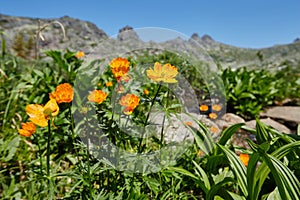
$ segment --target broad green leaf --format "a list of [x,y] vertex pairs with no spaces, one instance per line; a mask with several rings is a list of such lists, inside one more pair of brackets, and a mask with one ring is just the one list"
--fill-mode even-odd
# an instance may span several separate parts
[[[253,199],[257,199],[258,196],[262,186],[265,180],[270,172],[270,170],[265,162],[264,161],[258,169],[255,176],[257,181],[259,181],[255,186],[255,192],[253,195]],[[300,147],[300,141],[298,141],[296,142],[290,143],[281,147],[273,152],[271,155],[279,160],[283,158],[285,156],[292,151],[296,150],[295,149]]]
[[230,182],[234,182],[236,181],[232,178],[228,177],[227,176],[224,180],[213,186],[211,188],[206,196],[206,199],[209,200],[213,200],[216,194],[218,194],[218,192],[224,185],[230,183]]
[[6,150],[7,152],[5,158],[4,156],[4,161],[8,162],[9,161],[12,159],[16,152],[19,145],[20,140],[20,136],[18,136],[14,137],[11,141],[8,142],[6,146]]
[[204,184],[208,191],[209,189],[210,191],[210,186],[211,188],[210,184],[209,179],[207,175],[204,170],[199,166],[201,165],[199,165],[194,161],[192,161],[196,168],[195,170],[197,171],[200,177],[201,181],[203,181]]
[[282,199],[278,190],[278,187],[277,187],[273,190],[275,191],[273,191],[268,195],[267,200],[281,200]]
[[267,130],[267,129],[266,125],[262,124],[258,118],[256,120],[256,136],[258,144],[261,144],[265,142],[271,141],[271,140],[273,137],[272,132]]
[[235,175],[237,179],[238,184],[243,194],[246,196],[248,195],[247,186],[246,170],[245,166],[233,151],[232,151],[226,147],[219,144],[217,144],[219,148],[223,151],[227,158],[229,162],[229,164]]
[[233,200],[246,200],[246,198],[235,193],[228,191],[230,192],[228,192],[230,196],[231,196]]
[[222,145],[225,145],[228,140],[232,137],[232,135],[244,125],[244,123],[238,123],[240,124],[236,124],[231,126],[227,128],[223,131],[220,139],[218,143]]

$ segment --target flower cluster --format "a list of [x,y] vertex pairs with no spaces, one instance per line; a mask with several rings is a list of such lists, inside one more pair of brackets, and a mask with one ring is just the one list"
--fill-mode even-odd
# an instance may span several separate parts
[[[174,78],[178,73],[178,71],[176,67],[168,63],[163,65],[158,62],[156,62],[153,69],[149,69],[145,72],[147,72],[148,79],[149,78],[156,82],[175,83],[178,81]],[[118,87],[118,93],[123,93],[124,91],[124,86],[120,84],[120,81],[126,82],[130,79],[128,75],[128,73],[130,69],[130,62],[125,58],[124,58],[119,57],[112,60],[109,65],[113,75],[119,84]],[[140,99],[139,97],[133,94],[127,94],[123,96],[122,96],[120,100],[119,99],[119,104],[125,107],[124,112],[126,115],[132,114],[133,110],[138,106]],[[149,92],[146,88],[143,92],[146,96],[150,93]],[[106,86],[110,86],[113,84],[107,83],[106,82]]]
[[71,85],[67,83],[64,83],[57,86],[54,92],[50,93],[49,96],[50,99],[44,106],[39,104],[30,104],[25,107],[25,110],[31,122],[22,123],[22,129],[18,129],[19,134],[26,137],[30,137],[36,130],[35,124],[36,125],[42,127],[46,127],[48,124],[51,117],[56,117],[58,114],[60,109],[59,108],[58,104],[61,103],[68,103],[72,101],[73,99],[74,94],[73,93],[73,89]]

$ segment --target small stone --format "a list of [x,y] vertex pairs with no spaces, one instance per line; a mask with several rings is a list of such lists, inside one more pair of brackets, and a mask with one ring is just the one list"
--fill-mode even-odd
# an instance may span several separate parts
[[223,124],[223,128],[226,128],[232,125],[240,123],[245,123],[245,120],[239,116],[232,113],[227,113],[223,115],[222,118]]
[[275,119],[280,119],[286,121],[298,123],[300,123],[300,106],[277,106],[269,109],[265,112],[261,113],[260,115],[264,117],[267,117]]
[[[285,126],[269,118],[265,118],[267,119],[260,119],[261,122],[267,125],[272,127],[277,130],[281,132],[287,133],[287,134],[291,133],[291,130]],[[255,129],[256,127],[256,120],[253,120],[246,122],[246,127],[248,127],[252,129]]]

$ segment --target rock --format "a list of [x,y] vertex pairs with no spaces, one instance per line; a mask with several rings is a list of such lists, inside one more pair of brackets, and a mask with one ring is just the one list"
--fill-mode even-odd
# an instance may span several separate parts
[[222,118],[223,124],[223,128],[226,128],[232,125],[240,123],[245,123],[245,120],[239,116],[232,113],[227,113],[223,115]]
[[193,33],[190,39],[191,40],[200,41],[200,38],[198,34],[197,33]]
[[129,41],[140,40],[139,36],[137,34],[132,27],[128,26],[126,26],[119,30],[119,32],[118,37],[117,37],[119,41]]
[[202,36],[201,39],[204,43],[206,43],[215,42],[212,37],[206,34]]
[[[199,130],[199,126],[194,122],[192,118],[187,115],[183,113],[178,114],[178,118],[172,114],[169,120],[166,117],[164,124],[164,138],[166,143],[175,142],[180,142],[180,143],[186,140],[193,141],[194,139],[193,135],[191,132],[184,123],[186,122],[190,123],[191,126]],[[164,114],[163,112],[152,112],[150,116],[150,121],[152,125],[148,125],[157,133],[158,138],[161,131]],[[196,114],[193,114],[193,118],[194,117],[198,118],[200,116]]]
[[[285,126],[269,118],[264,118],[266,119],[260,119],[261,122],[267,125],[272,127],[277,130],[281,132],[288,133],[288,134],[291,133],[291,130]],[[256,120],[252,120],[247,122],[246,123],[246,127],[248,127],[254,129],[256,128]]]
[[297,123],[297,124],[300,123],[300,106],[277,106],[267,110],[267,111],[260,114],[260,116],[267,117],[275,119],[280,119],[284,121],[287,121]]

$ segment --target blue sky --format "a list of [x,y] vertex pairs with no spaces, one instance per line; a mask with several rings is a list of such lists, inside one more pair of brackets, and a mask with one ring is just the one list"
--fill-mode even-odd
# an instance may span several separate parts
[[201,36],[204,34],[208,34],[217,41],[241,47],[261,48],[281,44],[289,43],[298,37],[300,38],[300,0],[294,0],[206,0],[174,1],[168,0],[152,0],[147,1],[141,0],[137,1],[131,0],[124,1],[110,0],[100,1],[102,0],[75,0],[71,1],[63,0],[0,0],[0,13],[10,15],[43,18],[52,18],[61,17],[66,15],[76,18],[93,22],[110,36],[116,34],[120,28],[129,25],[135,28],[150,27],[161,27],[175,30],[189,36],[196,32]]

